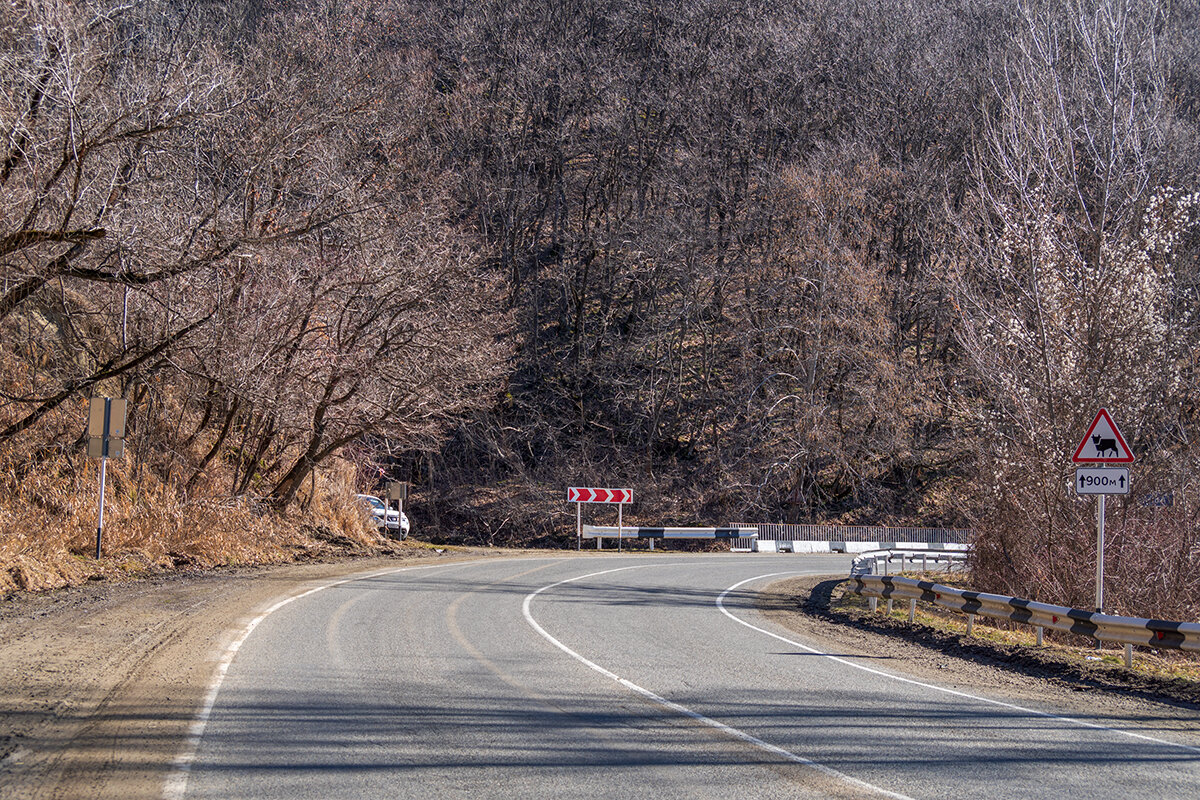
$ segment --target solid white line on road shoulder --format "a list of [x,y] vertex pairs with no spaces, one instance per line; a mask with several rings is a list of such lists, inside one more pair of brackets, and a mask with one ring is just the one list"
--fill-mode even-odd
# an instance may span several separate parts
[[716,599],[716,605],[721,612],[734,621],[757,632],[816,655],[822,656],[842,665],[895,681],[1040,717],[1091,729],[1118,734],[1156,744],[1179,748],[1200,754],[1200,748],[1153,737],[1147,735],[1029,708],[960,691],[884,672],[810,647],[745,621],[733,615],[724,605],[725,597],[747,583],[774,577],[799,574],[794,572],[782,572],[763,575],[741,581],[729,587]]
[[788,761],[811,768],[831,778],[895,800],[913,800],[908,796],[890,791],[853,777],[767,742],[750,734],[705,716],[684,706],[657,695],[653,692],[615,674],[571,649],[546,631],[533,617],[530,610],[533,599],[544,592],[562,585],[620,571],[651,566],[667,566],[667,563],[624,567],[596,572],[556,582],[543,587],[525,596],[522,609],[525,619],[540,635],[560,650],[591,669],[654,703]]
[[246,624],[220,655],[204,701],[189,728],[184,747],[174,761],[172,771],[163,785],[162,800],[183,800],[186,792],[189,775],[206,727],[227,672],[241,647],[259,624],[271,614],[290,603],[323,590],[345,584],[398,573],[438,568],[447,568],[479,563],[477,560],[443,564],[392,568],[336,580],[304,591],[276,602]]

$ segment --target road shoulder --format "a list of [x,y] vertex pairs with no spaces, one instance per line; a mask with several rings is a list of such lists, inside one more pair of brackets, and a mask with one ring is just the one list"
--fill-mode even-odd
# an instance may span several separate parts
[[102,583],[37,595],[16,595],[0,602],[0,680],[5,696],[0,712],[0,779],[6,798],[116,798],[157,797],[211,681],[217,658],[238,629],[276,600],[320,583],[378,570],[482,558],[485,553],[416,551],[409,555],[165,576],[123,584]]

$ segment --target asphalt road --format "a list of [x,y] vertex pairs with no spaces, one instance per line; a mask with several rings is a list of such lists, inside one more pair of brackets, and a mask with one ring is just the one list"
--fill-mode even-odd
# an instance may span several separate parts
[[894,674],[885,659],[845,655],[771,625],[754,609],[754,589],[786,574],[844,574],[850,562],[840,556],[664,555],[499,559],[396,571],[332,585],[291,600],[260,619],[237,650],[166,791],[167,798],[791,798],[795,797],[1046,798],[1200,798],[1200,735],[1150,729],[1139,719],[1069,715],[1056,708],[1029,708],[1002,696],[983,697]]

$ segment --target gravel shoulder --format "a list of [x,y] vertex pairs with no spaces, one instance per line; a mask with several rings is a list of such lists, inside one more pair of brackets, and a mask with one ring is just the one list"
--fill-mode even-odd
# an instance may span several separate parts
[[389,568],[480,558],[498,551],[434,552],[413,549],[410,554],[166,576],[127,583],[99,583],[42,594],[16,594],[0,602],[0,683],[5,697],[0,707],[0,793],[6,798],[127,798],[157,797],[205,693],[217,660],[234,632],[276,600],[330,579]]
[[1082,666],[1044,650],[994,644],[879,615],[831,610],[831,602],[846,582],[844,578],[801,577],[774,582],[760,594],[759,608],[769,619],[804,637],[833,644],[844,654],[871,658],[874,666],[968,693],[1001,697],[1012,703],[1045,709],[1115,727],[1128,727],[1136,723],[1159,732],[1173,731],[1188,734],[1192,745],[1200,747],[1200,688],[1191,682],[1151,681],[1110,666]]

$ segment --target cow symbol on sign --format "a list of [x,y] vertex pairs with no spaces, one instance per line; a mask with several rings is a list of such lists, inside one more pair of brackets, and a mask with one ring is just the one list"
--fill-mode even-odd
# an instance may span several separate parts
[[1106,452],[1111,451],[1113,456],[1117,456],[1120,452],[1115,438],[1103,438],[1098,435],[1093,435],[1091,439],[1095,448],[1098,457],[1103,457]]

